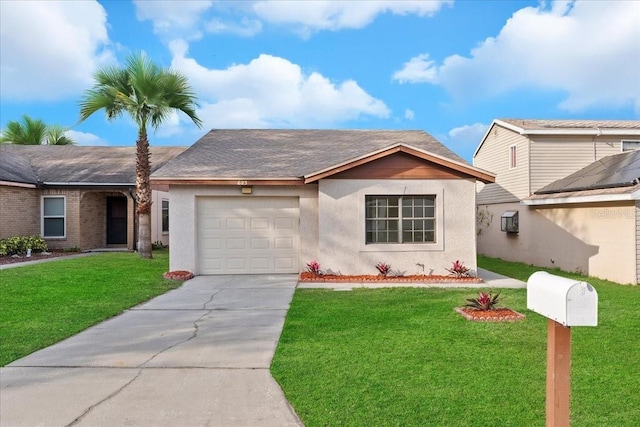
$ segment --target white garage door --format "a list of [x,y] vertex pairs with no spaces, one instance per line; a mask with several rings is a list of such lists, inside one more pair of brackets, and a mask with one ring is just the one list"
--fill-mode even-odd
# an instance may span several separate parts
[[249,197],[203,197],[197,199],[198,274],[251,274],[274,273],[298,273],[299,233],[299,198],[279,197]]

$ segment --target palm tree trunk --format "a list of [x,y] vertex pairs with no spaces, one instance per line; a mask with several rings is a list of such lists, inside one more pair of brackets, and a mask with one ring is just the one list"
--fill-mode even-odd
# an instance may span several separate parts
[[152,258],[151,227],[151,205],[152,203],[150,181],[150,161],[149,144],[147,136],[146,127],[142,126],[139,131],[139,136],[136,145],[136,190],[137,204],[138,226],[138,242],[137,246],[141,258]]

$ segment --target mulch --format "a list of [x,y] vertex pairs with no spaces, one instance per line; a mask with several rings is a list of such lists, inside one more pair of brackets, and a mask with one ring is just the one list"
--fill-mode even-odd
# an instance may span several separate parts
[[437,283],[482,283],[483,279],[476,277],[460,277],[436,275],[416,275],[394,276],[372,275],[332,275],[326,274],[318,275],[308,272],[304,272],[300,274],[300,282],[340,282],[338,283],[347,282],[404,282]]

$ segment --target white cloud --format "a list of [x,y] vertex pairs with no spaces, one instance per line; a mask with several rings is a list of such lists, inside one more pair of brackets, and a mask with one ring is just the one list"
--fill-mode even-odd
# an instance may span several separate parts
[[415,118],[415,114],[413,110],[409,109],[406,109],[404,115],[405,119],[409,120],[413,120]]
[[235,64],[225,69],[208,69],[187,56],[187,44],[182,41],[174,41],[169,45],[173,55],[172,67],[186,75],[200,98],[201,108],[198,112],[206,128],[222,128],[239,127],[243,128],[284,127],[323,127],[371,116],[381,118],[389,118],[390,112],[385,103],[368,94],[354,81],[333,82],[316,72],[305,74],[299,66],[283,58],[263,54],[246,64]]
[[488,129],[488,124],[478,123],[473,123],[475,124],[457,127],[449,131],[448,135],[449,145],[453,147],[458,147],[464,145],[477,146]]
[[244,17],[237,23],[230,21],[225,21],[215,18],[205,24],[205,30],[210,33],[227,33],[243,37],[251,37],[261,32],[262,30],[262,22],[258,20],[254,20]]
[[79,145],[92,146],[104,146],[109,145],[107,141],[99,137],[94,134],[72,130],[67,130],[65,133],[66,136],[72,139],[75,143]]
[[393,74],[393,79],[398,81],[401,83],[436,83],[437,69],[435,61],[429,59],[429,54],[420,54],[404,64],[403,68]]
[[317,1],[259,1],[254,3],[253,9],[257,16],[266,21],[274,24],[291,25],[299,32],[307,36],[312,31],[327,30],[355,29],[364,27],[374,21],[379,14],[388,13],[399,15],[414,14],[420,16],[431,16],[440,10],[442,6],[452,4],[453,0],[413,1],[387,0],[373,1]]
[[197,27],[202,14],[212,6],[213,1],[207,0],[158,1],[140,0],[134,0],[137,19],[142,21],[149,20],[153,22],[154,33],[162,35],[170,35],[174,38],[177,33],[184,37],[195,38],[201,37]]
[[85,88],[91,85],[93,73],[97,67],[113,60],[112,53],[105,48],[109,45],[106,21],[106,12],[100,4],[94,1],[71,2],[63,1],[0,1],[0,37],[2,41],[2,60],[0,64],[0,88],[3,98],[19,100],[50,100],[57,99],[70,95],[78,95]]
[[640,1],[553,1],[549,8],[543,3],[538,7],[529,7],[519,10],[510,18],[497,36],[486,39],[466,57],[458,55],[449,56],[439,65],[429,61],[425,53],[406,62],[404,68],[394,74],[394,79],[403,82],[425,82],[442,85],[457,99],[495,96],[519,89],[531,89],[567,93],[559,107],[573,112],[592,107],[635,105],[640,112],[640,80],[637,75],[640,65]]

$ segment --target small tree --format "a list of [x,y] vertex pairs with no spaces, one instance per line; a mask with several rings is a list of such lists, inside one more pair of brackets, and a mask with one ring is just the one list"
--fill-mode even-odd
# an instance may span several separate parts
[[95,83],[92,89],[86,91],[80,103],[80,122],[99,110],[104,110],[108,120],[113,120],[123,115],[129,115],[138,126],[138,137],[136,143],[136,193],[138,224],[138,250],[142,258],[152,258],[152,253],[150,212],[151,214],[150,160],[147,127],[151,126],[156,129],[167,119],[173,111],[182,111],[200,128],[202,123],[196,114],[196,97],[186,77],[175,71],[159,67],[144,54],[135,54],[128,57],[124,67],[106,67],[97,71],[94,76]]
[[20,121],[9,121],[6,126],[2,131],[0,138],[0,142],[24,145],[70,145],[75,143],[73,140],[65,135],[67,129],[59,125],[48,125],[43,121],[39,119],[34,119],[24,113]]

